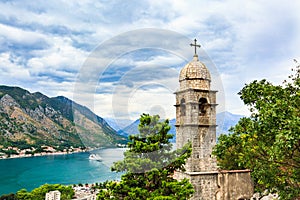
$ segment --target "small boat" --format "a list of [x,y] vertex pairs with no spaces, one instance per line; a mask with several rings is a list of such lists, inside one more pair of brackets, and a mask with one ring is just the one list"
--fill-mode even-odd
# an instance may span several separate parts
[[102,161],[102,158],[97,154],[90,154],[89,159],[89,160]]

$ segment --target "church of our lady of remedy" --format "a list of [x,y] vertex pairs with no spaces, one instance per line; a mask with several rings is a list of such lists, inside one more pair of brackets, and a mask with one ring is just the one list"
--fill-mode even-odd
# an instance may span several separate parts
[[185,166],[185,172],[175,172],[175,178],[179,179],[188,178],[193,185],[195,192],[191,200],[237,200],[250,199],[253,194],[253,184],[249,170],[218,170],[216,159],[212,155],[212,150],[216,143],[216,109],[217,105],[216,94],[218,92],[210,89],[211,79],[210,73],[206,66],[200,61],[196,52],[196,48],[201,46],[196,44],[196,38],[191,46],[195,46],[195,54],[190,62],[183,67],[180,73],[179,78],[180,88],[175,92],[176,98],[176,144],[177,148],[182,148],[187,142],[191,142],[192,146],[192,154]]

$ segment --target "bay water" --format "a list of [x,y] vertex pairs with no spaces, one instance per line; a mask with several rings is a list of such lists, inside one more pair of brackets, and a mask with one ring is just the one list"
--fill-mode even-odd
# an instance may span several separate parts
[[[27,189],[29,191],[46,183],[53,184],[57,183],[66,185],[102,182],[106,180],[120,180],[122,173],[111,172],[110,168],[114,162],[123,159],[123,152],[127,149],[123,148],[110,148],[106,149],[101,149],[90,152],[86,152],[62,155],[53,155],[36,157],[8,159],[0,160],[0,196],[4,194],[14,193],[23,188]],[[101,162],[93,160],[89,160],[90,153],[98,153],[103,159]]]

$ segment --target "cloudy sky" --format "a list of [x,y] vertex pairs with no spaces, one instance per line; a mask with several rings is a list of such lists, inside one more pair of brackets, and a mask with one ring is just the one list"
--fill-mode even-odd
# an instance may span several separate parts
[[202,46],[198,56],[208,66],[214,77],[213,88],[219,90],[219,111],[225,110],[238,114],[248,114],[247,109],[236,94],[245,84],[257,79],[265,78],[276,84],[280,84],[289,74],[294,64],[293,59],[300,59],[300,2],[279,0],[269,1],[210,0],[180,1],[160,0],[155,1],[131,0],[99,0],[55,0],[43,1],[19,0],[11,1],[0,1],[0,85],[18,86],[33,92],[39,91],[51,97],[63,95],[90,108],[102,117],[106,117],[135,120],[142,112],[159,113],[162,117],[175,118],[175,99],[174,93],[178,88],[178,77],[180,70],[193,56],[193,49],[188,46],[196,37]]

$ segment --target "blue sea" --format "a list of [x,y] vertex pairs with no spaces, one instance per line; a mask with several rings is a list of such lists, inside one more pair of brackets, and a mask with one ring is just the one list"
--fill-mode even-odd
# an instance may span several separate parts
[[114,161],[123,160],[123,152],[127,149],[121,148],[112,148],[108,149],[102,149],[91,152],[99,154],[102,158],[102,162],[92,160],[88,160],[90,152],[77,153],[64,155],[58,155],[35,157],[0,160],[0,195],[14,193],[23,188],[27,189],[29,191],[46,183],[52,184],[57,183],[68,185],[82,183],[82,184],[89,183],[102,182],[106,180],[119,180],[122,174],[120,173],[111,172],[110,168]]

